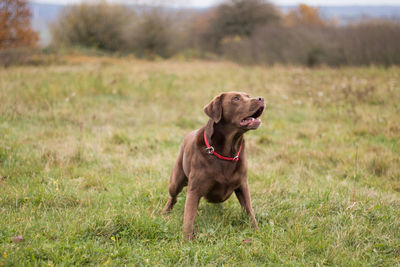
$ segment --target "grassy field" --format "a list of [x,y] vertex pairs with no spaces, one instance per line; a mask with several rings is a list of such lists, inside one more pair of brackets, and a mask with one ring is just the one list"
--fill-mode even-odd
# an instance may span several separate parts
[[[35,67],[14,67],[0,70],[0,266],[49,265],[220,265],[233,266],[279,265],[400,266],[400,69],[374,67],[331,69],[327,68],[311,69],[288,67],[244,67],[224,62],[184,62],[174,61],[148,62],[124,59],[72,57],[63,65]],[[163,217],[160,212],[167,199],[168,178],[183,136],[208,121],[201,108],[220,92],[238,90],[265,97],[268,106],[262,118],[263,124],[258,130],[247,133],[247,155],[249,162],[249,182],[254,208],[261,231],[255,232],[234,196],[220,206],[201,201],[195,224],[196,241],[186,243],[181,236],[185,191],[180,195],[177,205],[170,215]]]

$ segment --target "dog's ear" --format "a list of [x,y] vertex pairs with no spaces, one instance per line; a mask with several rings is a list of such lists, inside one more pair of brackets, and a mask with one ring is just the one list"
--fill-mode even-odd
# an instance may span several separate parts
[[216,96],[209,104],[204,107],[204,111],[210,118],[214,120],[215,123],[217,123],[221,120],[222,114],[222,102],[223,94],[219,94],[221,95]]

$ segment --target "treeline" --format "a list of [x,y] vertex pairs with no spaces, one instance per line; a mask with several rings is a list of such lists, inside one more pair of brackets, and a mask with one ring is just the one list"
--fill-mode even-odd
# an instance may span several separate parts
[[321,18],[318,9],[305,5],[301,5],[285,15],[275,6],[262,0],[230,0],[214,8],[201,12],[151,7],[137,8],[128,8],[122,5],[110,4],[104,2],[95,4],[84,3],[65,7],[58,19],[52,26],[53,46],[82,46],[126,53],[133,53],[138,57],[152,58],[157,57],[167,58],[177,55],[189,57],[220,57],[248,64],[296,64],[312,66],[323,64],[334,66],[343,65],[363,65],[372,64],[387,65],[400,64],[400,25],[397,21],[385,20],[363,20],[350,25],[340,26],[334,21],[327,21]]

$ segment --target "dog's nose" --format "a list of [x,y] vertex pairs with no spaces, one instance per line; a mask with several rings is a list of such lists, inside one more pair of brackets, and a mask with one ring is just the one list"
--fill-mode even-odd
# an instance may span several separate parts
[[258,100],[264,103],[264,98],[260,97],[258,97]]

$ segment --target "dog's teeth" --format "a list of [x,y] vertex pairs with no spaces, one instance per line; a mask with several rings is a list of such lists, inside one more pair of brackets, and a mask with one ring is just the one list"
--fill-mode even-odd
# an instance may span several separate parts
[[252,118],[250,119],[253,121],[256,119]]

